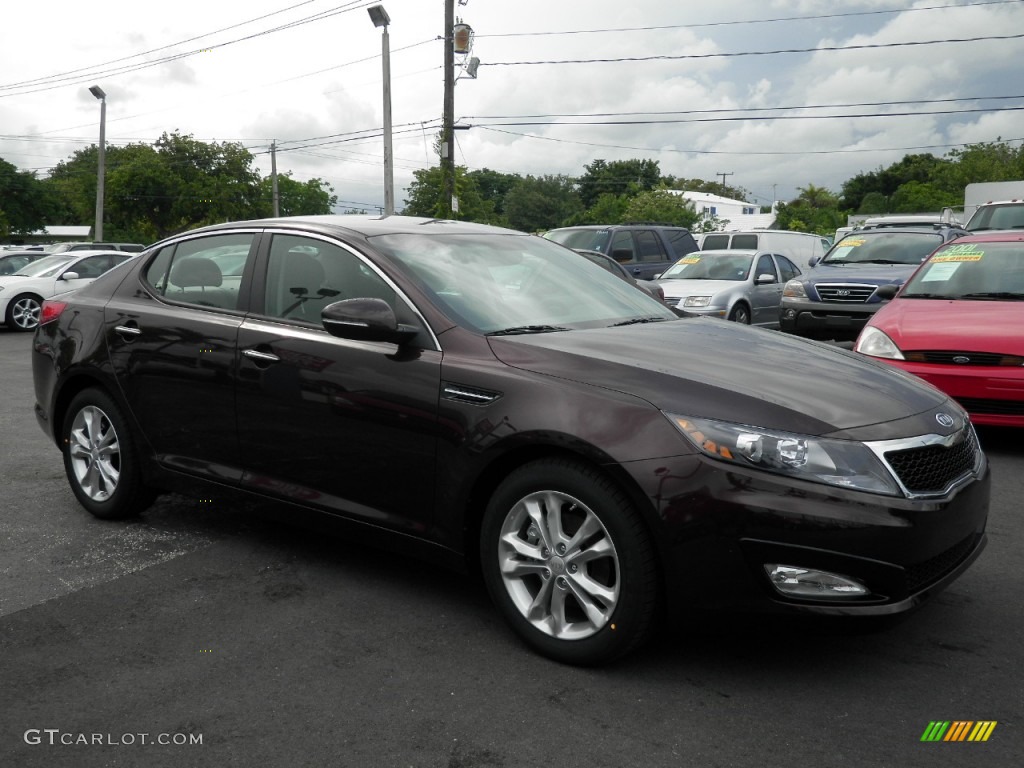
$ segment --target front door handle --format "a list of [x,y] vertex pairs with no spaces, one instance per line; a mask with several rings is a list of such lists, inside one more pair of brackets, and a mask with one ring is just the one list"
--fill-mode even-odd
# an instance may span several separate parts
[[243,355],[256,361],[265,363],[274,362],[278,362],[281,360],[278,356],[268,352],[264,352],[254,349],[248,349],[243,352]]

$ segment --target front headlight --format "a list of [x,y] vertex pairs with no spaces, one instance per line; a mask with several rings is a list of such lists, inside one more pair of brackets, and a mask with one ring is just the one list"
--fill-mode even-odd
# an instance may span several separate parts
[[685,298],[683,305],[685,307],[704,307],[708,306],[711,300],[712,296],[690,296]]
[[861,333],[855,346],[855,351],[873,357],[901,360],[905,359],[900,350],[887,334],[873,326],[866,326]]
[[808,299],[807,294],[804,286],[802,282],[796,279],[787,282],[783,291],[783,297],[799,299]]
[[727,463],[823,484],[888,495],[900,495],[900,490],[891,474],[869,448],[861,442],[830,439],[766,429],[759,427],[665,413],[669,419],[694,446],[707,456]]

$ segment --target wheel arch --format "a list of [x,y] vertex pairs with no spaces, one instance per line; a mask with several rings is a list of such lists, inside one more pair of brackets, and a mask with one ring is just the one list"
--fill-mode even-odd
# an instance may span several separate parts
[[462,547],[467,569],[476,576],[481,574],[480,551],[480,540],[483,517],[488,501],[503,480],[513,471],[532,462],[547,459],[567,459],[583,464],[607,476],[627,497],[639,514],[656,555],[657,578],[659,589],[659,600],[666,592],[663,539],[656,535],[657,511],[635,480],[619,465],[611,461],[601,461],[594,451],[587,451],[580,447],[569,448],[563,445],[534,444],[515,447],[495,457],[477,475],[467,493],[464,506]]

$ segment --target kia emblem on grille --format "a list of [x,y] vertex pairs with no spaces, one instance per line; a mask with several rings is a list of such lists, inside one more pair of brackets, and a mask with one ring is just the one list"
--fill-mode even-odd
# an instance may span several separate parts
[[939,425],[940,425],[946,428],[950,428],[954,426],[955,422],[954,418],[950,415],[940,411],[935,417]]
[[849,296],[851,292],[848,290],[843,289],[841,290],[837,290],[836,293],[837,296]]

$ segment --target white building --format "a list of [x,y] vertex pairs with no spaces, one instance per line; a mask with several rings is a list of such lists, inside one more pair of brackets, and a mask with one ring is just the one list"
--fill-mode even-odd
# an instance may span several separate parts
[[743,231],[769,228],[774,224],[776,217],[775,211],[766,214],[760,213],[760,206],[745,201],[732,199],[704,192],[670,190],[676,194],[680,194],[686,199],[692,202],[697,213],[701,215],[703,220],[717,219],[719,224],[717,228],[721,231]]

